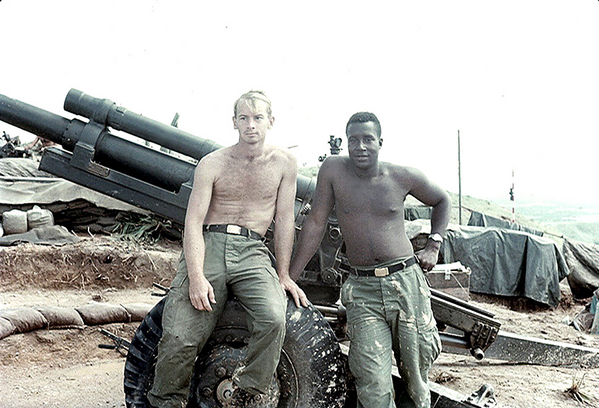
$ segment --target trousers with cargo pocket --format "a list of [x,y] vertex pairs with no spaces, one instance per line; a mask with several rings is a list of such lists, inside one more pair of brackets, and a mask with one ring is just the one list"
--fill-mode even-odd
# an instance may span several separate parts
[[268,251],[263,242],[246,237],[215,232],[204,232],[205,248],[204,275],[213,287],[216,301],[212,312],[196,310],[189,299],[189,282],[184,255],[180,258],[178,270],[167,296],[162,319],[163,335],[158,346],[158,356],[153,387],[148,394],[148,399],[154,407],[180,407],[185,406],[189,393],[191,378],[196,357],[205,345],[222,313],[230,291],[239,299],[247,314],[250,336],[245,364],[232,378],[238,386],[251,392],[267,393],[278,364],[285,334],[285,321],[287,300],[271,262]]
[[[383,277],[370,276],[362,277],[351,275],[342,287],[341,299],[347,310],[348,332],[350,339],[349,364],[356,381],[358,408],[396,408],[392,375],[392,361],[394,356],[407,393],[404,406],[414,406],[420,408],[430,408],[430,391],[428,385],[428,374],[433,363],[440,353],[441,344],[435,320],[432,313],[430,299],[431,295],[421,268],[417,263],[402,270]],[[389,266],[404,260],[399,259],[364,269]]]

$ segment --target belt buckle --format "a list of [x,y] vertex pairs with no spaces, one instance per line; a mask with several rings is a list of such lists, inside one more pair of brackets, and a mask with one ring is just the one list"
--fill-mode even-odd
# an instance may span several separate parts
[[237,235],[241,235],[241,231],[242,231],[241,227],[237,225],[228,224],[226,228],[226,233],[231,234]]
[[382,277],[387,276],[389,275],[389,271],[387,267],[380,267],[374,269],[374,273],[376,277]]

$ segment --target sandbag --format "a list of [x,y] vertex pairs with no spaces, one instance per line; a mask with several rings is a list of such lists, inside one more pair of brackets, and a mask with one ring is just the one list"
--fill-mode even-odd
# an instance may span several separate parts
[[49,210],[40,208],[39,206],[35,205],[32,209],[27,211],[27,219],[28,229],[32,229],[38,227],[46,226],[50,226],[54,225],[54,218],[52,212]]
[[589,304],[582,311],[575,316],[571,323],[571,324],[576,330],[587,333],[590,333],[594,321],[595,315],[589,312]]
[[55,306],[41,306],[36,308],[45,318],[47,320],[49,329],[76,328],[80,329],[86,326],[80,314],[75,309]]
[[128,304],[120,304],[129,314],[132,322],[143,321],[145,316],[153,306],[153,305],[145,303],[132,303]]
[[111,323],[122,322],[130,322],[131,318],[127,310],[119,305],[104,304],[95,302],[82,306],[75,309],[81,316],[86,325],[94,325]]
[[0,317],[0,339],[2,339],[10,335],[15,331],[15,327],[14,326],[10,321],[5,318]]
[[2,214],[4,232],[8,235],[13,234],[18,234],[27,232],[28,228],[27,223],[27,212],[15,209],[13,210],[7,211]]
[[45,317],[38,311],[32,308],[20,308],[16,309],[0,310],[0,318],[6,319],[12,323],[14,327],[14,333],[22,333],[48,327],[48,323]]
[[8,235],[4,237],[0,238],[0,246],[5,246],[16,245],[22,243],[31,243],[45,245],[64,245],[77,242],[81,239],[76,235],[67,230],[64,226],[55,225],[53,226],[46,226],[34,228],[25,233]]

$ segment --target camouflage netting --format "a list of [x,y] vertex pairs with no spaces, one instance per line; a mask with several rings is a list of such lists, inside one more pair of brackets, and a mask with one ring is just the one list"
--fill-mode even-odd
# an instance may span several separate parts
[[564,252],[565,258],[571,273],[568,277],[568,281],[574,296],[579,299],[583,299],[591,297],[596,289],[599,288],[599,245],[587,244],[569,240],[565,240],[564,245]]

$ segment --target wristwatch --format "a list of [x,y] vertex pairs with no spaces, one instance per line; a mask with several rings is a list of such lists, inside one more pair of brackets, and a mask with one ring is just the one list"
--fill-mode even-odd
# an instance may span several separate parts
[[430,240],[437,242],[441,244],[443,242],[443,238],[440,233],[435,233],[428,236],[428,239],[432,239]]

